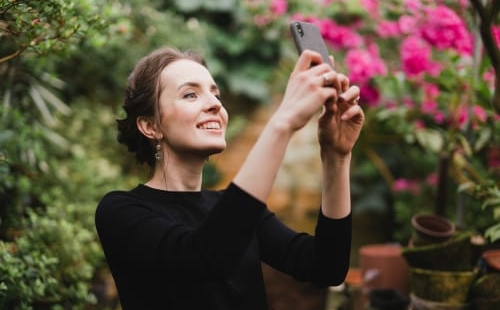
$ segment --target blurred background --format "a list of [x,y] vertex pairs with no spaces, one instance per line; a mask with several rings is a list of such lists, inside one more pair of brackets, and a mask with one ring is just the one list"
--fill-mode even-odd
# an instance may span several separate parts
[[[127,76],[138,59],[158,47],[169,46],[199,51],[206,57],[209,68],[223,92],[223,102],[230,114],[227,151],[210,159],[206,166],[204,188],[223,188],[229,182],[280,100],[297,55],[287,27],[292,19],[308,21],[318,25],[340,72],[346,72],[352,83],[361,86],[361,104],[368,118],[353,155],[352,184],[354,235],[351,259],[353,268],[360,266],[359,250],[366,244],[408,244],[412,233],[411,217],[422,212],[449,218],[459,230],[472,232],[485,244],[497,244],[500,239],[500,93],[500,18],[498,1],[360,0],[213,0],[0,0],[0,309],[119,309],[117,298],[94,228],[94,211],[102,194],[115,189],[128,189],[146,180],[148,170],[136,164],[133,156],[116,141],[116,119],[124,116],[121,109]],[[313,121],[293,138],[267,205],[293,228],[313,233],[320,200],[320,166],[315,125]],[[298,283],[264,265],[270,303],[273,309],[325,309],[328,291]]]

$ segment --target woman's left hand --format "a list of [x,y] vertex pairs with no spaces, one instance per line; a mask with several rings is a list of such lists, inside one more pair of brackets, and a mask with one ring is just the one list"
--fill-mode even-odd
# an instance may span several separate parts
[[360,89],[356,86],[349,86],[349,80],[345,75],[339,74],[338,76],[340,84],[341,92],[336,101],[332,99],[325,102],[323,110],[319,118],[318,125],[318,136],[322,154],[327,154],[341,156],[345,156],[349,154],[358,138],[364,122],[364,113],[359,104]]

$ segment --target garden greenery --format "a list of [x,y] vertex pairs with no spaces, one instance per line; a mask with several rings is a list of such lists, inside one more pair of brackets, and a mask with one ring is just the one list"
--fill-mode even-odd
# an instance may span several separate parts
[[[247,111],[260,103],[270,103],[276,89],[281,92],[292,65],[297,56],[288,33],[288,22],[293,19],[309,20],[319,26],[339,68],[362,89],[362,104],[367,116],[366,125],[354,154],[353,179],[353,198],[355,211],[378,208],[383,212],[395,212],[397,228],[393,238],[403,241],[408,237],[409,217],[419,211],[439,212],[455,217],[462,227],[483,233],[491,242],[500,239],[500,195],[498,182],[500,170],[499,121],[494,99],[497,92],[494,63],[500,37],[498,1],[486,1],[485,14],[478,14],[477,1],[357,0],[247,0],[243,1],[159,0],[0,0],[0,309],[34,309],[38,307],[82,309],[92,306],[102,309],[111,306],[97,290],[99,271],[106,267],[94,229],[93,214],[99,198],[109,189],[133,187],[142,175],[133,177],[139,169],[116,142],[115,119],[119,117],[125,79],[138,58],[155,48],[166,45],[198,50],[206,56],[211,71],[224,92],[225,103],[231,111]],[[491,36],[484,40],[484,22]]]

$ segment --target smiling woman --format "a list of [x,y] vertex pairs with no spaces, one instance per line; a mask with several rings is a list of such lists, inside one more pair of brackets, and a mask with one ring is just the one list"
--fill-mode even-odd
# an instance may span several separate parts
[[[97,207],[95,221],[100,240],[117,287],[123,309],[219,309],[268,309],[261,266],[263,262],[299,280],[322,286],[337,285],[343,282],[348,269],[351,239],[351,214],[349,176],[351,152],[362,128],[364,115],[357,103],[359,88],[349,85],[348,79],[327,64],[311,65],[321,63],[321,55],[307,50],[300,56],[290,77],[282,102],[267,124],[232,182],[224,190],[210,191],[201,189],[203,166],[210,155],[222,152],[226,148],[225,134],[229,116],[221,101],[218,88],[201,57],[191,52],[183,52],[170,48],[163,48],[153,52],[140,60],[129,77],[124,109],[127,117],[118,121],[118,140],[135,153],[139,162],[149,164],[152,173],[149,180],[128,191],[113,191],[104,196]],[[323,196],[314,236],[294,231],[283,224],[265,204],[291,136],[306,124],[321,107],[323,111],[319,119],[318,129],[322,163]],[[325,86],[323,78],[326,74],[338,87]]]

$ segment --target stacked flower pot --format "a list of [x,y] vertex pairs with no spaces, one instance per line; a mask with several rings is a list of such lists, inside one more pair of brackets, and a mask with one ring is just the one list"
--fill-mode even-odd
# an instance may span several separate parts
[[456,232],[453,223],[446,218],[434,215],[423,214],[414,216],[412,220],[414,232],[408,246],[403,249],[402,254],[409,266],[410,274],[410,284],[411,310],[456,310],[469,309],[469,293],[472,286],[477,277],[477,269],[472,261],[472,246],[470,241],[472,233]]

